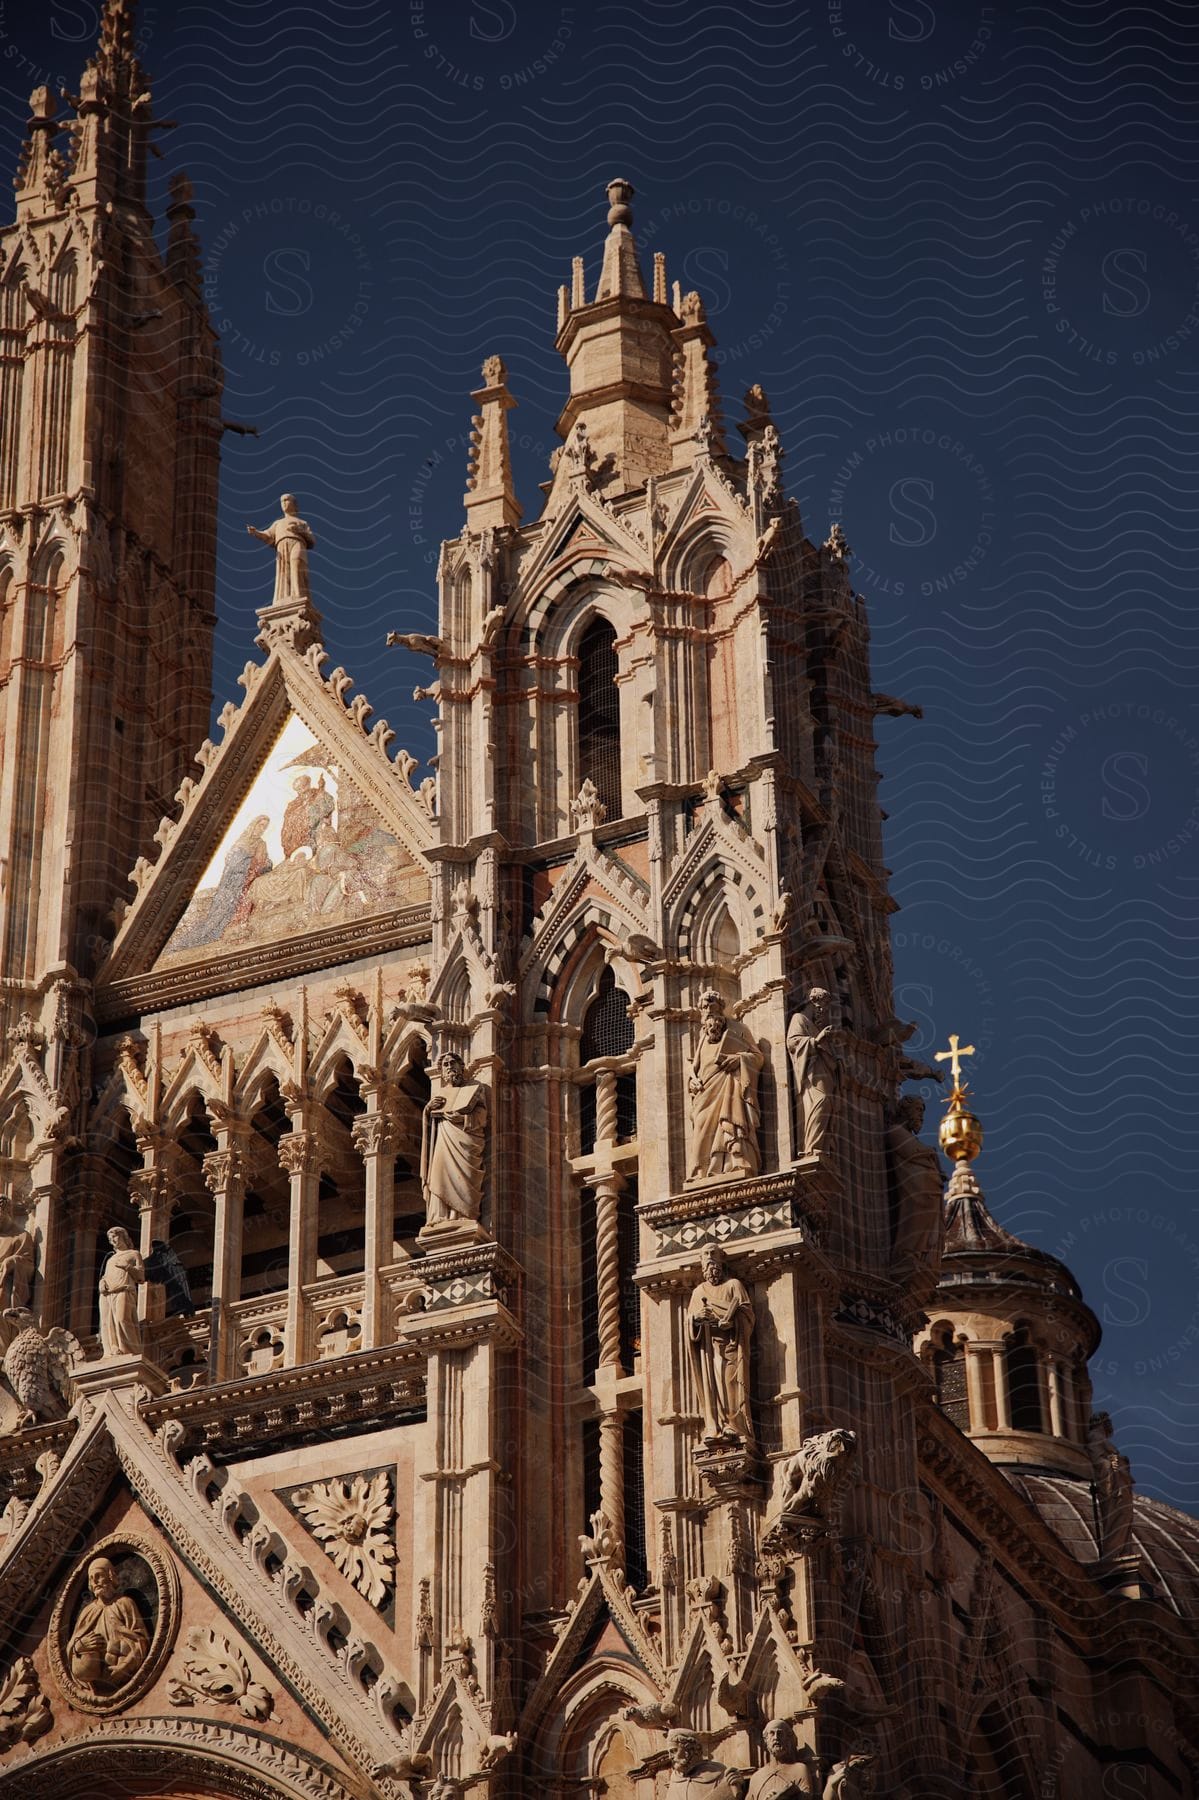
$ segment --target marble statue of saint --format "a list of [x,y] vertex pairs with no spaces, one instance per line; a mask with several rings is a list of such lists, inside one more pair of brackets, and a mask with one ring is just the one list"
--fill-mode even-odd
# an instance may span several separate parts
[[72,1674],[84,1686],[108,1692],[121,1686],[143,1665],[149,1648],[147,1633],[134,1600],[127,1594],[120,1594],[116,1567],[108,1558],[98,1557],[88,1567],[88,1584],[92,1598],[82,1607],[66,1650]]
[[763,1729],[763,1738],[767,1752],[767,1762],[753,1774],[745,1800],[819,1800],[819,1785],[815,1760],[812,1750],[798,1746],[792,1724],[786,1720],[768,1720]]
[[745,1285],[728,1272],[721,1251],[713,1244],[704,1249],[702,1260],[703,1277],[693,1291],[688,1302],[687,1317],[692,1363],[703,1415],[702,1435],[705,1443],[754,1442],[750,1411],[750,1340],[754,1325],[753,1305]]
[[902,1096],[895,1108],[893,1120],[886,1132],[885,1141],[896,1202],[896,1220],[892,1254],[893,1274],[897,1279],[920,1265],[935,1273],[940,1263],[943,1228],[945,1178],[936,1150],[918,1137],[924,1121],[924,1102],[917,1096]]
[[764,1058],[744,1024],[726,1019],[723,999],[712,989],[701,998],[701,1021],[699,1039],[692,1059],[690,1078],[692,1141],[689,1180],[702,1180],[720,1176],[753,1176],[760,1168],[758,1133],[760,1118],[757,1096],[758,1077]]
[[315,546],[315,537],[307,523],[298,516],[298,502],[292,494],[283,494],[281,500],[282,516],[264,531],[247,524],[248,534],[274,546],[276,553],[276,576],[273,605],[282,605],[310,597],[308,550]]
[[438,1059],[437,1074],[440,1091],[434,1093],[424,1110],[422,1126],[421,1176],[428,1225],[478,1220],[481,1209],[484,1177],[484,1155],[488,1115],[488,1091],[485,1084],[468,1080],[461,1056],[448,1051]]
[[142,1256],[134,1246],[129,1233],[123,1227],[113,1227],[106,1235],[112,1251],[105,1263],[99,1283],[100,1305],[100,1334],[103,1353],[106,1358],[140,1355],[143,1349],[141,1328],[137,1312],[138,1288],[147,1279]]
[[1119,1451],[1112,1440],[1110,1415],[1101,1412],[1091,1415],[1086,1432],[1086,1447],[1092,1466],[1096,1505],[1100,1554],[1107,1559],[1129,1554],[1134,1523],[1133,1481],[1129,1459]]
[[800,1148],[803,1155],[817,1155],[827,1150],[831,1144],[840,1079],[841,1032],[832,1024],[829,993],[824,988],[815,987],[809,992],[804,1006],[793,1017],[788,1028],[786,1042],[794,1070],[800,1117]]
[[22,1312],[28,1307],[35,1264],[35,1246],[32,1234],[18,1226],[10,1197],[0,1195],[0,1312]]
[[682,1730],[671,1730],[666,1739],[671,1771],[667,1792],[668,1800],[738,1800],[742,1790],[741,1780],[723,1764],[705,1758],[702,1741],[696,1734]]

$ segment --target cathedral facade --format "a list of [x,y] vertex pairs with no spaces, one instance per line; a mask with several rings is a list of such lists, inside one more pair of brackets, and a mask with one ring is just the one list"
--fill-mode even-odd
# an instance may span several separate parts
[[[784,492],[780,438],[760,387],[725,427],[702,300],[638,261],[627,182],[612,181],[602,268],[575,267],[557,305],[568,390],[543,505],[526,523],[511,480],[504,362],[483,365],[461,534],[441,548],[438,634],[393,634],[429,659],[439,753],[424,772],[321,643],[319,544],[296,496],[259,524],[265,586],[239,686],[210,728],[221,359],[201,294],[189,187],[178,178],[160,237],[144,203],[152,107],[125,0],[113,0],[65,127],[46,89],[34,93],[13,224],[0,233],[0,1362],[0,1800],[437,1800],[608,1799],[1065,1800],[1195,1794],[1199,1524],[1135,1491],[1086,1376],[1099,1328],[1068,1270],[995,1222],[973,1169],[983,1139],[956,1036],[936,1071],[909,1057],[894,1006],[873,720],[909,708],[871,686],[868,621],[840,528],[818,543]],[[948,1181],[906,1084],[945,1074]]]

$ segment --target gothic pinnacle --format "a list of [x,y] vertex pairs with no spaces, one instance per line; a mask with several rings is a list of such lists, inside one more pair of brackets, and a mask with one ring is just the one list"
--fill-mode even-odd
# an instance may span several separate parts
[[638,263],[636,248],[631,229],[633,216],[630,203],[634,195],[633,185],[624,179],[615,179],[607,184],[609,234],[605,245],[602,269],[596,296],[597,302],[621,296],[645,299],[645,291]]
[[507,372],[501,357],[492,354],[484,363],[482,370],[483,386],[471,394],[480,409],[473,419],[467,489],[464,500],[471,529],[502,525],[517,526],[523,513],[513,487],[507,414],[516,404],[507,387]]

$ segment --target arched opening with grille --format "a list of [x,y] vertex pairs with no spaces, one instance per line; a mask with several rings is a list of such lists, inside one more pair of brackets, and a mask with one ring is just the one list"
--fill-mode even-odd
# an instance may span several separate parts
[[943,1413],[963,1432],[968,1432],[970,1425],[965,1353],[964,1346],[954,1342],[949,1329],[941,1334],[932,1358],[937,1401]]
[[1031,1343],[1027,1327],[1020,1325],[1008,1340],[1005,1352],[1011,1423],[1014,1430],[1041,1432],[1045,1429],[1041,1396],[1040,1358],[1036,1347]]
[[[585,1065],[596,1059],[622,1056],[632,1050],[635,1029],[628,1015],[629,997],[616,984],[612,967],[605,964],[600,974],[595,993],[583,1017],[580,1039],[580,1064]],[[616,1075],[617,1142],[627,1142],[637,1133],[636,1077],[633,1070]],[[585,1154],[594,1149],[596,1138],[596,1090],[593,1083],[582,1087],[580,1098],[580,1124],[581,1146]]]
[[595,619],[586,629],[579,644],[578,703],[578,788],[588,777],[596,787],[609,820],[622,816],[620,725],[620,696],[616,681],[618,666],[615,630],[604,619]]

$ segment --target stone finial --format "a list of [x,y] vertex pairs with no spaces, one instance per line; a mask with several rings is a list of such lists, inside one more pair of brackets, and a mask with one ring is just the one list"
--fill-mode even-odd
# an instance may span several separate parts
[[470,529],[519,524],[523,513],[513,487],[507,414],[516,404],[507,388],[507,370],[501,358],[494,354],[485,359],[482,369],[483,386],[471,394],[480,409],[473,419],[465,501]]
[[618,178],[608,183],[606,191],[610,203],[607,220],[610,227],[621,225],[631,226],[633,217],[630,203],[635,191],[631,184],[625,180]]

